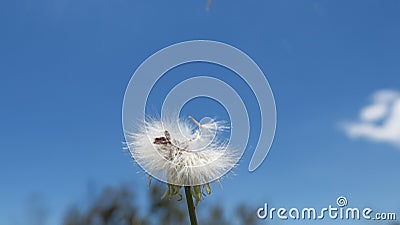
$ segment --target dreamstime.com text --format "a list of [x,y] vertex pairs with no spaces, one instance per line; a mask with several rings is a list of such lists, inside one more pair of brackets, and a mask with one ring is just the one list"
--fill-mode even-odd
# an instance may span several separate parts
[[364,208],[351,207],[347,207],[348,203],[347,199],[342,196],[338,197],[334,206],[330,205],[326,207],[318,209],[310,207],[306,208],[272,208],[274,207],[269,208],[266,202],[263,207],[258,208],[257,213],[257,218],[264,220],[268,219],[271,220],[277,219],[282,220],[317,220],[330,219],[334,220],[338,219],[345,220],[377,220],[396,221],[396,213],[392,212],[376,212],[372,209],[368,207]]

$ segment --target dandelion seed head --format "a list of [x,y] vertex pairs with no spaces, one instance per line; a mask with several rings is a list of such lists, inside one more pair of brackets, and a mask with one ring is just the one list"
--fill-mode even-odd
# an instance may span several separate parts
[[149,174],[161,179],[170,184],[178,185],[191,186],[208,183],[219,178],[236,165],[239,157],[238,152],[234,149],[230,147],[228,141],[221,140],[218,134],[228,129],[224,122],[210,119],[203,123],[196,124],[189,120],[179,119],[175,120],[169,119],[162,121],[155,119],[151,119],[139,126],[136,132],[129,132],[127,136],[127,145],[134,160],[146,170]]

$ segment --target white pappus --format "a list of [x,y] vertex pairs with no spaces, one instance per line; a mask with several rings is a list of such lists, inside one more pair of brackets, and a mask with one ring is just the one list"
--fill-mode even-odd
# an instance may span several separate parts
[[169,185],[166,195],[172,196],[178,193],[181,186],[190,186],[194,187],[194,197],[199,201],[203,192],[199,187],[203,187],[210,195],[210,188],[208,183],[219,178],[236,165],[238,157],[238,152],[234,149],[230,148],[227,141],[220,140],[218,133],[228,128],[223,122],[210,119],[206,122],[201,124],[191,117],[190,120],[179,119],[175,120],[169,119],[162,121],[154,119],[150,119],[139,126],[136,132],[129,132],[126,136],[127,140],[126,144],[134,160],[146,170],[150,175],[157,174],[157,177],[163,177]]

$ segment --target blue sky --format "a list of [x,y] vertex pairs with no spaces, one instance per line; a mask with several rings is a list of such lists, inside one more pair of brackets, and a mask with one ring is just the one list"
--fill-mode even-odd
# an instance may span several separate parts
[[[28,224],[23,216],[27,209],[27,203],[32,195],[41,195],[49,211],[48,224],[58,224],[69,204],[85,202],[89,183],[101,188],[105,185],[116,185],[122,182],[133,182],[138,193],[146,193],[146,179],[122,147],[123,136],[121,120],[122,103],[125,89],[134,71],[147,57],[166,46],[186,40],[207,39],[228,43],[247,53],[264,71],[274,93],[278,115],[275,141],[265,162],[253,174],[247,171],[252,149],[247,150],[235,177],[224,179],[222,191],[216,185],[214,194],[203,205],[219,202],[230,206],[243,201],[254,207],[260,207],[264,202],[285,207],[333,204],[338,196],[345,195],[352,206],[368,206],[378,210],[400,212],[400,183],[398,179],[400,148],[388,141],[376,142],[367,137],[359,139],[349,138],[340,125],[347,121],[357,121],[361,110],[371,103],[372,95],[381,90],[399,90],[400,26],[400,2],[395,0],[381,1],[235,1],[214,1],[209,12],[205,10],[206,1],[134,1],[16,0],[2,2],[0,9],[0,98],[1,102],[0,119],[0,176],[2,180],[0,190],[0,224]],[[193,65],[188,68],[176,68],[175,74],[189,70],[224,75],[220,68]],[[250,108],[254,106],[254,99],[242,83],[225,78],[249,99]],[[195,111],[201,115],[208,114],[201,99],[197,104],[187,105],[188,112]],[[158,85],[163,90],[178,79],[165,80]],[[216,110],[220,117],[226,116],[222,110]],[[161,95],[154,98],[154,109]],[[285,224],[281,220],[273,224]],[[254,137],[249,141],[255,143]]]

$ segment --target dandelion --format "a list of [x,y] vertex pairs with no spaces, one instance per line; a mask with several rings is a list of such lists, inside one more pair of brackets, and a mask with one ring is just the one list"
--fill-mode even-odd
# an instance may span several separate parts
[[205,196],[211,194],[210,182],[218,179],[228,171],[235,166],[238,158],[237,152],[229,147],[228,142],[220,139],[218,134],[229,128],[223,122],[210,119],[204,123],[200,123],[192,117],[188,118],[192,121],[179,119],[177,120],[167,119],[163,121],[152,119],[140,126],[137,132],[130,132],[127,136],[127,145],[135,161],[149,172],[149,184],[150,186],[152,176],[164,178],[168,187],[162,198],[177,196],[182,199],[180,192],[181,188],[184,187],[189,213],[191,224],[197,224],[193,197],[196,201],[196,205]]

